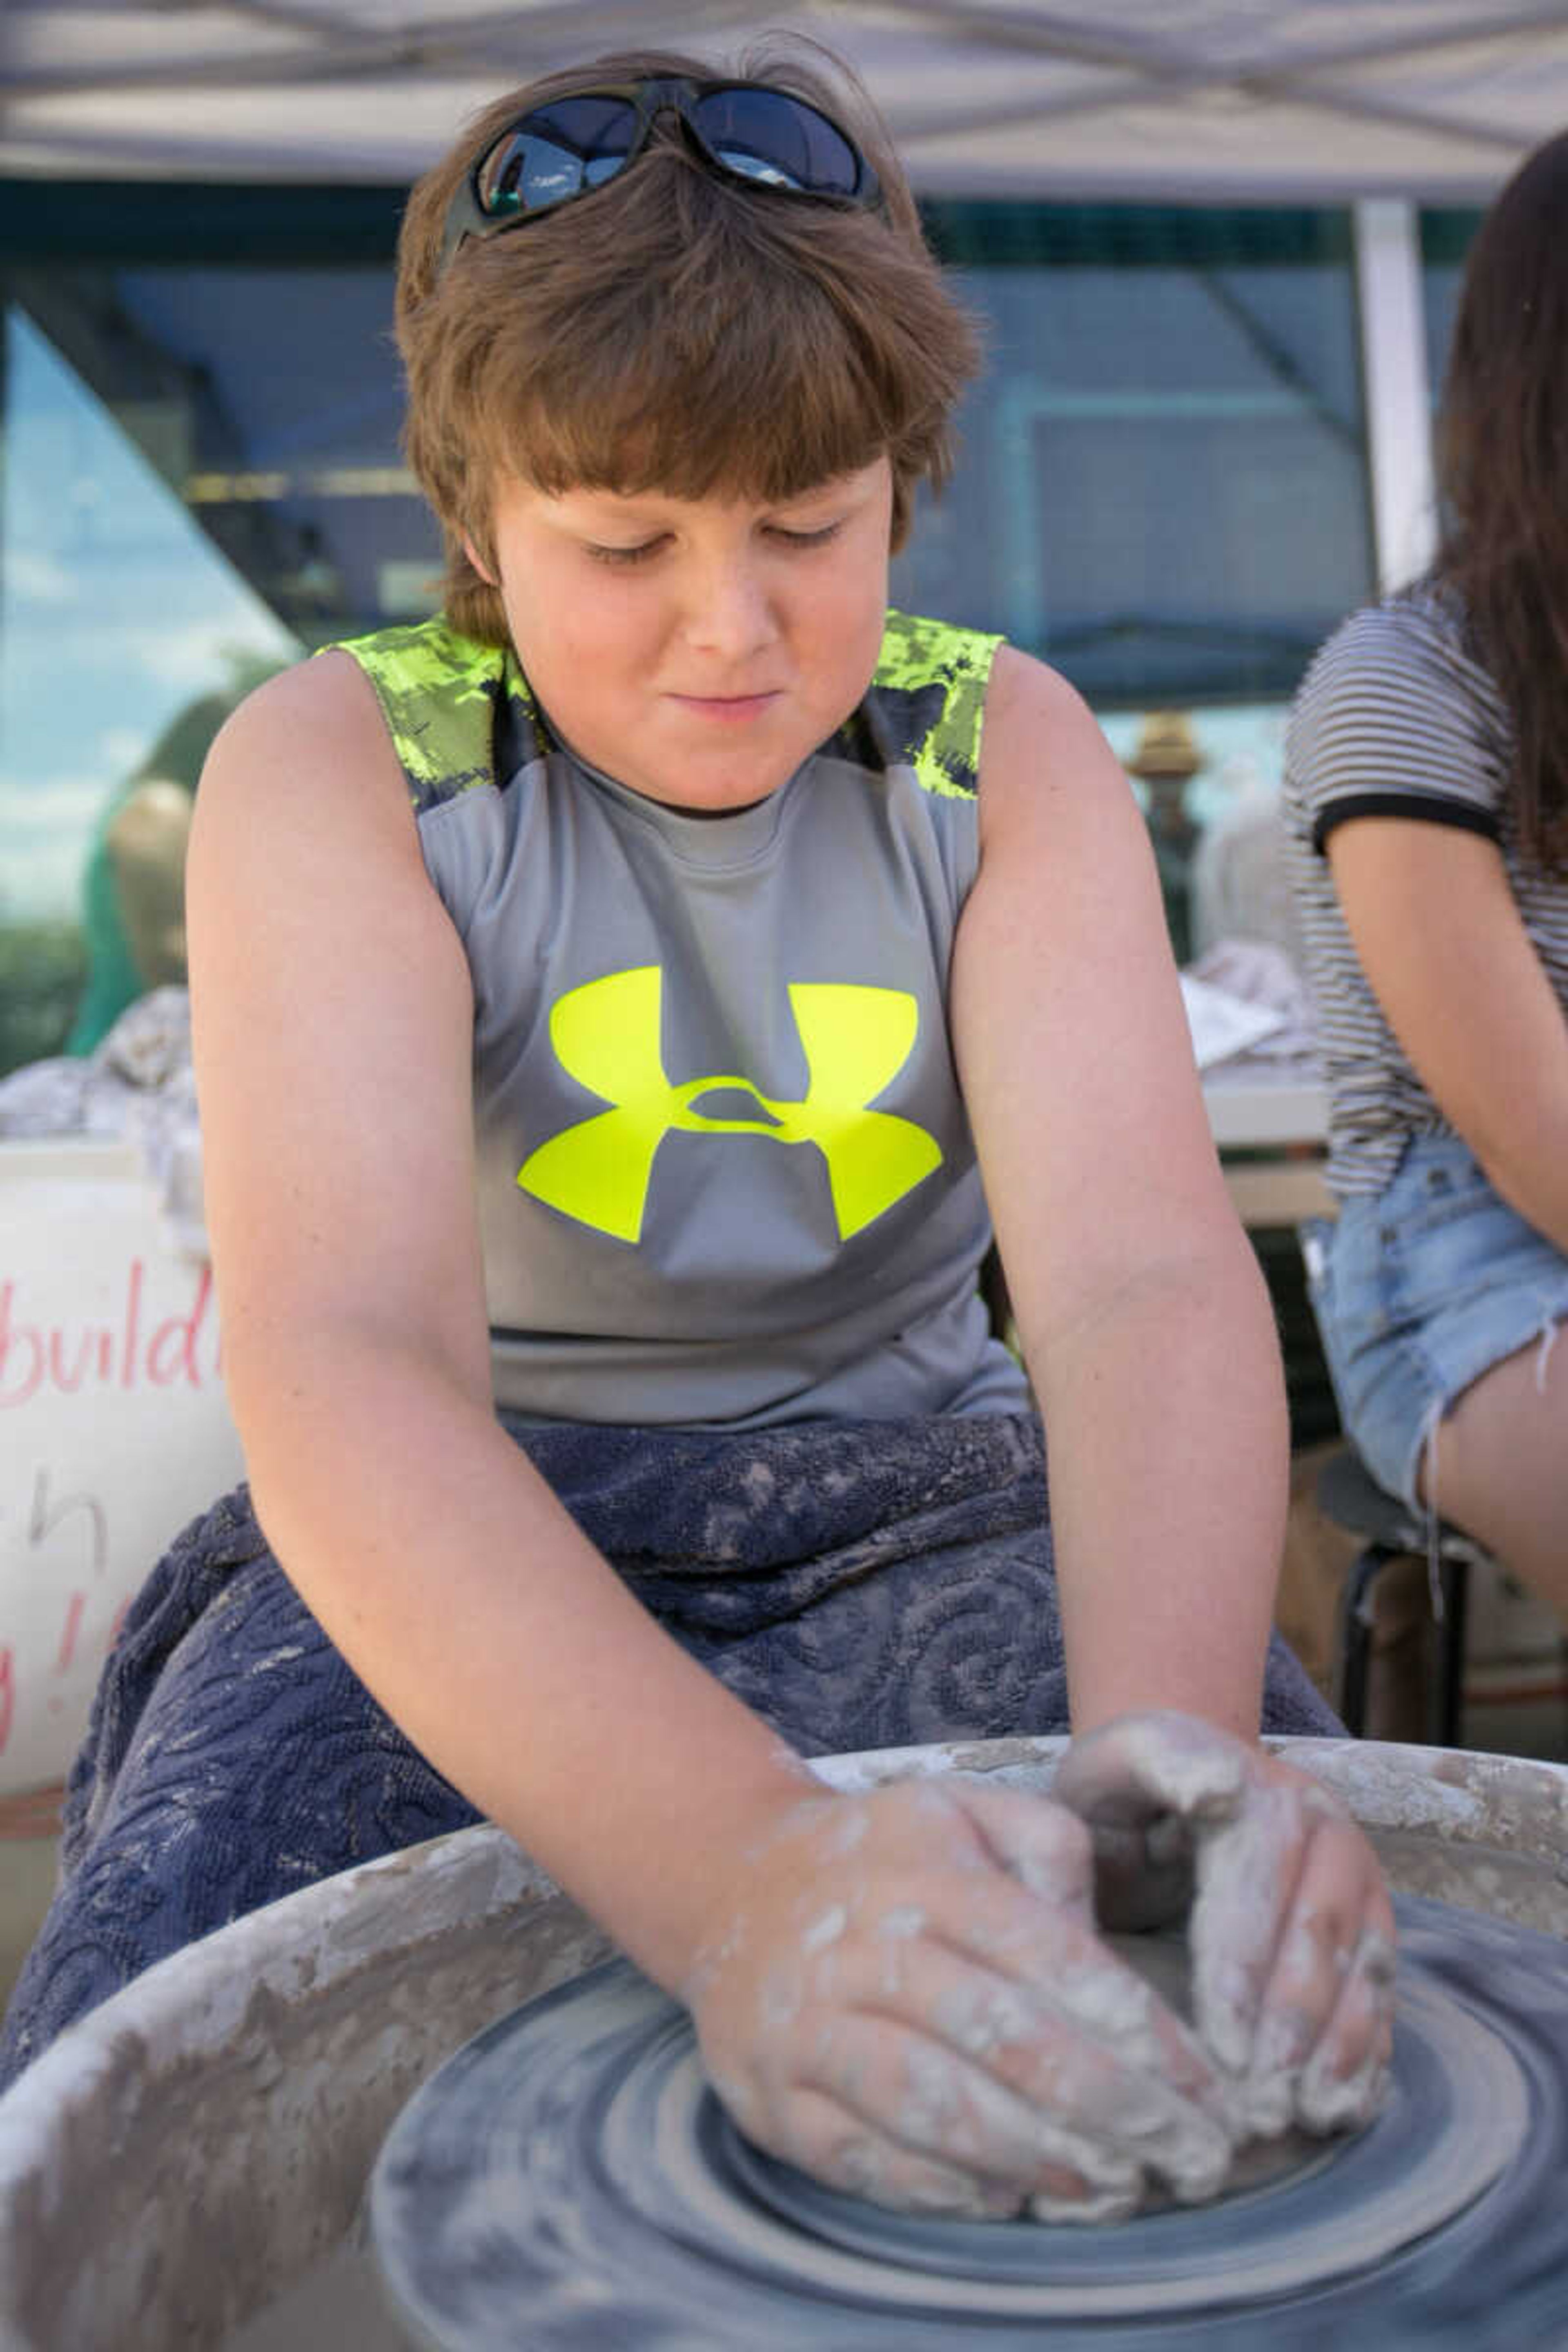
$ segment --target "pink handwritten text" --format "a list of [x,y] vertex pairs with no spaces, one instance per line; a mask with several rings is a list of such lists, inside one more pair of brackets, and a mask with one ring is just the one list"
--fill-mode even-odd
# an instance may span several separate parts
[[217,1381],[220,1370],[217,1325],[209,1268],[195,1270],[189,1310],[152,1321],[144,1307],[145,1267],[139,1257],[127,1266],[123,1296],[110,1321],[71,1323],[27,1318],[22,1284],[11,1278],[0,1282],[0,1411],[22,1406],[41,1393],[72,1394],[181,1386],[200,1390]]

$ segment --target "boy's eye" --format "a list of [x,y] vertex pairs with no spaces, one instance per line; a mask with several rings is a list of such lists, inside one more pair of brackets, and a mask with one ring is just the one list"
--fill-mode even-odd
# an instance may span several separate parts
[[586,551],[593,560],[613,567],[632,566],[646,561],[664,545],[664,535],[660,534],[646,541],[628,547],[587,543]]
[[775,538],[791,546],[805,548],[826,543],[838,535],[843,526],[838,520],[813,530],[792,529],[782,525],[771,526],[772,533]]

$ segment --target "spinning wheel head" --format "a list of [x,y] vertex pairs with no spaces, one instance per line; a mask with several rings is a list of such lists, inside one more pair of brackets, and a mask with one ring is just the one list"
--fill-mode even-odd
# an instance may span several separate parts
[[950,2352],[954,2341],[1017,2352],[1068,2326],[1099,2352],[1150,2347],[1310,2352],[1341,2331],[1384,2352],[1448,2342],[1477,2347],[1546,2340],[1568,2326],[1559,2185],[1568,2147],[1568,1971],[1557,1939],[1435,1902],[1405,1899],[1392,2097],[1364,2134],[1291,2150],[1289,2169],[1202,2208],[1173,2208],[1107,2227],[915,2220],[836,2193],[750,2147],[705,2087],[687,2016],[624,1963],[609,1963],[500,2021],[431,2077],[389,2135],[371,2188],[371,2237],[384,2283],[410,2342],[445,2352],[635,2346],[644,2352]]

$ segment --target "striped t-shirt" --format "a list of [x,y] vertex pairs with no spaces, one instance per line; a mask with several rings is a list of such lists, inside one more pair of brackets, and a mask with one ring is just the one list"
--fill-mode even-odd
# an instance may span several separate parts
[[1287,735],[1283,796],[1288,863],[1298,911],[1307,981],[1315,1001],[1331,1097],[1328,1181],[1339,1196],[1377,1192],[1391,1180],[1410,1137],[1453,1133],[1394,1035],[1365,978],[1339,907],[1324,845],[1335,824],[1359,815],[1397,815],[1465,827],[1497,842],[1528,934],[1568,1013],[1568,879],[1552,876],[1523,854],[1507,787],[1512,762],[1512,726],[1501,696],[1468,643],[1462,613],[1451,593],[1426,582],[1350,618],[1318,653],[1296,697]]

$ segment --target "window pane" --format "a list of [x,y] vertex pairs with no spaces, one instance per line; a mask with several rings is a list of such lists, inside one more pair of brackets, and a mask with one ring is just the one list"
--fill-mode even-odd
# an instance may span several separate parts
[[897,593],[914,604],[982,620],[1049,658],[1100,703],[1288,695],[1316,644],[1372,584],[1365,456],[1348,228],[1342,215],[1189,214],[1152,208],[1023,208],[997,259],[971,259],[971,248],[998,243],[994,207],[947,206],[932,215],[937,236],[963,264],[962,288],[987,324],[990,365],[963,411],[962,459],[950,496],[901,565]]
[[243,691],[316,644],[434,609],[439,539],[400,461],[400,386],[390,339],[391,273],[387,261],[303,268],[216,263],[112,266],[77,258],[18,261],[5,272],[0,451],[0,1071],[58,1051],[87,1052],[142,989],[183,975],[182,877],[189,801],[212,736]]
[[1247,919],[1257,935],[1288,945],[1289,908],[1267,871],[1286,704],[1315,648],[1344,614],[1373,593],[1373,568],[1349,218],[1338,212],[954,205],[931,208],[931,227],[987,329],[987,374],[964,405],[961,457],[945,501],[926,514],[894,577],[898,602],[998,629],[1063,670],[1095,706],[1135,781],[1153,834],[1173,942],[1183,961],[1206,945],[1210,922],[1237,919],[1232,878],[1257,871]]

